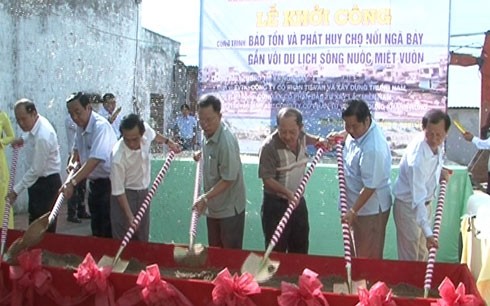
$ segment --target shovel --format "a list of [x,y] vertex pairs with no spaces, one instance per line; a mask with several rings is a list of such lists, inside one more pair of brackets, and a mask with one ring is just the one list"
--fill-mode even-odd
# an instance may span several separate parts
[[[23,236],[17,239],[10,247],[5,255],[6,261],[15,262],[18,255],[23,251],[30,248],[35,245],[39,243],[44,237],[44,235],[49,226],[55,221],[61,207],[64,202],[64,195],[62,191],[58,196],[56,201],[51,211],[46,213],[37,219],[29,225],[25,232]],[[64,184],[68,184],[75,173],[79,165],[80,164],[76,163],[74,168],[70,172]]]
[[[4,254],[6,239],[7,238],[8,224],[10,215],[11,205],[8,196],[5,201],[5,206],[3,218],[2,229],[1,235],[0,256]],[[10,174],[8,188],[8,192],[12,191],[15,179],[16,169],[18,157],[19,146],[13,146],[13,152],[10,170]]]
[[[445,200],[447,181],[443,179],[440,184],[440,188],[439,192],[438,201],[434,218],[433,236],[437,243],[439,237],[440,227],[442,222],[443,208]],[[429,251],[428,261],[427,262],[424,283],[424,298],[428,297],[430,289],[431,289],[432,279],[437,250],[435,247],[431,247]],[[449,169],[450,173],[453,172]]]
[[125,235],[117,252],[115,257],[112,257],[105,255],[99,260],[98,265],[100,267],[111,266],[113,272],[121,273],[125,271],[130,261],[122,260],[121,261],[120,257],[123,251],[131,239],[134,234],[147,210],[156,191],[160,183],[161,183],[169,168],[171,163],[175,156],[175,152],[170,151],[167,157],[165,162],[154,181],[151,188],[148,193],[138,211],[132,223],[128,229]]
[[[346,264],[347,286],[345,286],[345,283],[341,284],[334,284],[334,292],[353,294],[352,281],[352,277],[351,268],[352,262],[351,245],[351,241],[353,241],[352,233],[348,223],[342,221],[342,229],[344,248],[344,256]],[[340,140],[336,140],[336,154],[338,169],[339,188],[340,198],[341,215],[344,216],[348,210],[346,190],[346,186],[344,169],[342,149],[343,147]]]
[[[194,243],[197,231],[197,225],[199,217],[199,212],[193,208],[191,219],[189,233],[189,243],[188,248],[177,246],[174,247],[174,260],[179,264],[191,267],[197,267],[202,266],[205,264],[207,257],[207,249],[203,245],[199,244],[195,245]],[[199,196],[201,186],[202,174],[202,159],[199,159],[196,165],[196,169],[194,191],[194,201],[196,201]]]
[[290,217],[305,189],[307,183],[316,165],[325,151],[323,147],[319,147],[316,154],[307,171],[304,175],[294,195],[294,199],[290,202],[283,216],[277,226],[265,253],[263,257],[253,253],[250,254],[242,265],[241,270],[242,274],[246,272],[250,273],[258,283],[262,283],[270,279],[276,272],[281,262],[271,260],[269,257],[272,251],[280,238],[285,227]]

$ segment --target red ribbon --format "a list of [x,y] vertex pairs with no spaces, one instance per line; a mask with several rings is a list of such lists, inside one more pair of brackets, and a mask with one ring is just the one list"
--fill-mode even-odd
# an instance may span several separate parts
[[466,289],[463,283],[459,283],[458,287],[456,289],[451,280],[446,276],[441,283],[438,288],[441,298],[435,302],[431,303],[431,306],[473,306],[480,305],[480,301],[475,295],[471,294],[466,295],[465,293]]
[[143,301],[146,305],[159,306],[192,306],[192,303],[177,289],[172,285],[161,279],[160,272],[158,265],[154,264],[146,267],[146,271],[141,271],[136,282],[138,286],[127,291],[117,302],[117,306],[131,306]]
[[215,286],[212,292],[212,297],[214,305],[239,306],[255,306],[255,303],[247,296],[260,293],[261,291],[260,287],[253,277],[250,273],[245,273],[239,276],[236,273],[232,276],[226,267],[217,276],[212,282]]
[[29,252],[24,252],[17,257],[19,265],[17,266],[10,266],[10,278],[13,282],[12,298],[11,305],[27,305],[23,301],[25,296],[28,305],[33,305],[34,291],[41,295],[45,294],[52,289],[51,284],[52,276],[48,271],[42,268],[42,253],[41,249],[34,249]]
[[318,279],[318,274],[306,268],[299,277],[298,286],[290,283],[284,282],[281,283],[281,295],[277,298],[279,306],[297,306],[301,305],[310,306],[327,306],[329,305],[326,299],[322,293],[323,284]]
[[104,306],[115,305],[114,298],[114,289],[107,279],[112,271],[112,267],[105,267],[99,268],[90,253],[88,253],[82,263],[78,267],[77,271],[73,274],[78,284],[89,294],[95,294],[95,306]]
[[388,288],[386,284],[378,281],[368,290],[364,288],[359,288],[358,291],[359,299],[359,303],[355,306],[396,306],[395,301],[391,298],[393,297],[392,290]]

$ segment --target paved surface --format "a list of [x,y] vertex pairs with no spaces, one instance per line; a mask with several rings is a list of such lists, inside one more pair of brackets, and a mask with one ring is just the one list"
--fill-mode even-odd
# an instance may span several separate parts
[[[67,209],[66,204],[60,211],[57,222],[57,228],[56,232],[59,233],[74,235],[87,236],[91,235],[90,224],[90,219],[82,219],[82,223],[73,223],[66,221],[67,215]],[[14,219],[15,223],[14,225],[15,229],[23,230],[27,229],[28,225],[28,213],[21,213],[19,214],[15,214]]]

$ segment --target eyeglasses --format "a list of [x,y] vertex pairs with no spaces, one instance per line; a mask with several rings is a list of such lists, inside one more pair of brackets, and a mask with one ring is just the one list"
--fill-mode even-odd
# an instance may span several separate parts
[[219,116],[211,116],[213,117],[205,118],[199,118],[198,121],[200,124],[207,124],[205,125],[215,122],[218,118],[219,120]]

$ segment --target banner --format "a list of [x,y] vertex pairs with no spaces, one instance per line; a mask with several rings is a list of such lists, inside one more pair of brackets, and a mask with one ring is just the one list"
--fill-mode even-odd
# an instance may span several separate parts
[[303,112],[305,129],[308,133],[324,135],[333,130],[343,130],[342,109],[348,99],[362,99],[368,103],[375,119],[383,128],[392,148],[404,148],[417,131],[421,131],[421,120],[424,113],[430,108],[445,108],[447,100],[447,81],[450,1],[444,0],[429,1],[423,0],[404,1],[374,0],[369,1],[251,0],[201,0],[200,81],[201,94],[212,93],[221,99],[223,118],[239,139],[242,153],[257,154],[262,141],[276,127],[276,115],[279,109],[286,106],[296,107]]

